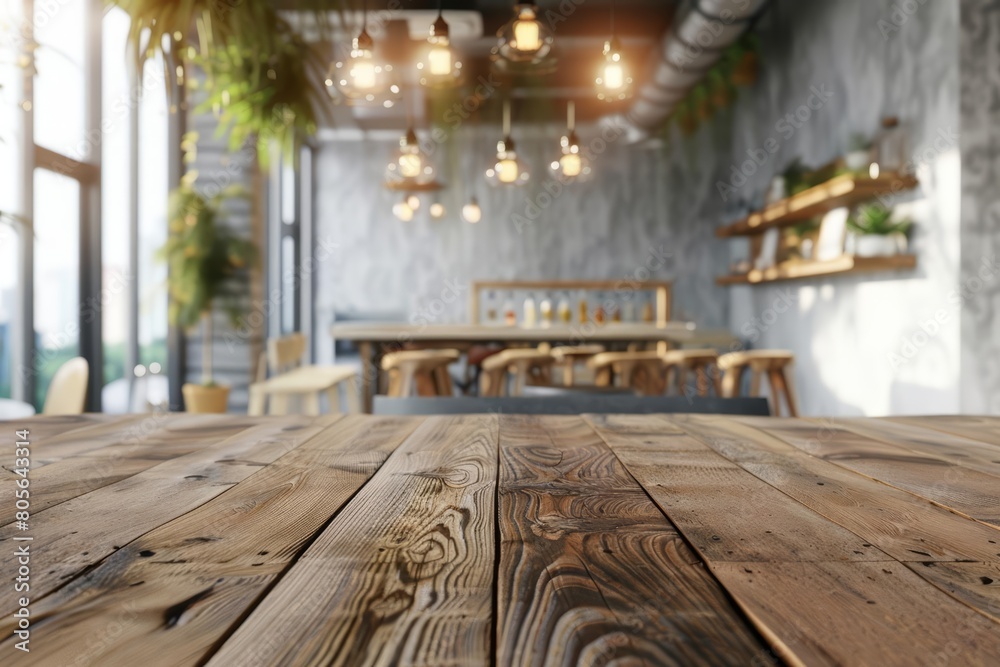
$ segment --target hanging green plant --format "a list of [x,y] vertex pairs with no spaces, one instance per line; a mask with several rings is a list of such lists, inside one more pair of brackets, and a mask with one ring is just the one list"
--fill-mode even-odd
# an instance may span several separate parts
[[727,55],[728,65],[731,73],[730,80],[735,86],[749,86],[757,82],[759,64],[759,49],[760,45],[759,38],[751,32],[747,32],[732,46]]
[[710,71],[707,77],[707,81],[710,103],[717,110],[721,110],[727,108],[732,105],[735,100],[736,94],[735,88],[729,81],[722,67],[717,67]]
[[694,111],[699,121],[705,121],[710,120],[713,114],[713,109],[709,94],[708,87],[705,83],[701,83],[692,90],[689,96],[692,101]]
[[[324,109],[325,88],[322,83],[325,64],[316,49],[302,38],[278,12],[275,4],[267,0],[245,0],[223,4],[217,0],[106,0],[130,15],[129,41],[138,57],[138,72],[149,58],[162,56],[168,93],[181,84],[196,92],[199,111],[212,110],[220,117],[220,133],[230,132],[230,148],[237,149],[249,140],[255,140],[262,163],[268,161],[267,148],[273,142],[290,151],[298,136],[315,134],[319,110]],[[203,85],[199,85],[199,78],[188,74],[193,67],[200,69],[204,77]]]
[[683,136],[692,136],[697,131],[698,125],[698,119],[695,114],[690,96],[677,104],[674,114],[679,128]]

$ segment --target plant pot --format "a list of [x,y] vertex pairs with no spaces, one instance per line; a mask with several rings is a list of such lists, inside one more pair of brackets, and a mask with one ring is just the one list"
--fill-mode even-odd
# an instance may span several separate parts
[[187,413],[225,413],[227,409],[230,390],[229,386],[219,385],[207,386],[199,384],[188,383],[183,385],[182,390]]
[[868,234],[864,235],[855,235],[853,241],[853,255],[860,257],[876,257],[893,256],[905,252],[907,244],[905,235],[898,233],[883,235]]
[[865,150],[855,150],[847,153],[844,157],[845,166],[850,170],[855,172],[867,170],[870,164],[870,160],[869,151]]

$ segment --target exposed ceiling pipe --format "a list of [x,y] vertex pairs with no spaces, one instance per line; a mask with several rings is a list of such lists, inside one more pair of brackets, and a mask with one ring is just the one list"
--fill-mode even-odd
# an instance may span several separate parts
[[720,59],[728,48],[745,32],[767,4],[769,0],[689,0],[679,9],[671,28],[661,41],[656,51],[658,59],[647,82],[641,86],[634,102],[626,114],[608,119],[608,123],[627,129],[630,139],[641,140],[646,137],[669,117],[674,108]]

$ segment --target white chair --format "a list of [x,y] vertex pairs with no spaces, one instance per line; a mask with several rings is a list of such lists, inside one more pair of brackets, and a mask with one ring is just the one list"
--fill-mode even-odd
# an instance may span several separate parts
[[81,357],[76,357],[66,362],[57,370],[50,383],[42,412],[43,415],[72,415],[84,413],[89,373],[89,366],[87,361]]

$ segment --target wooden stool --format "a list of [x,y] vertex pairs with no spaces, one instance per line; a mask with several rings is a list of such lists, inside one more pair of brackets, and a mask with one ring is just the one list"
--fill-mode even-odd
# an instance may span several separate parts
[[250,385],[249,390],[250,398],[248,408],[248,415],[255,416],[266,414],[277,415],[287,414],[289,396],[301,396],[304,415],[320,415],[320,394],[325,393],[328,397],[331,412],[339,412],[339,403],[341,396],[345,399],[349,412],[355,413],[360,412],[359,393],[357,383],[358,375],[353,367],[340,365],[330,366],[309,366],[299,367]]
[[588,366],[596,371],[595,385],[600,386],[612,386],[629,387],[644,395],[663,395],[666,387],[666,367],[659,352],[653,350],[649,351],[619,352],[606,352],[595,355],[588,362]]
[[593,344],[591,345],[565,346],[558,346],[551,349],[551,353],[555,360],[556,365],[562,366],[563,372],[563,384],[568,387],[574,385],[574,372],[577,365],[586,362],[595,355],[605,351],[604,345]]
[[482,374],[480,386],[480,397],[500,396],[505,386],[508,373],[514,376],[514,383],[508,394],[515,396],[521,395],[525,384],[537,384],[544,385],[551,384],[551,367],[556,360],[550,353],[530,348],[524,349],[508,349],[487,358],[482,362]]
[[459,359],[460,351],[452,349],[439,349],[437,350],[407,350],[386,354],[382,359],[382,369],[388,372],[389,380],[388,395],[394,397],[409,397],[415,385],[417,396],[451,396],[453,392],[451,378],[448,372],[448,366]]
[[719,374],[712,368],[717,362],[719,356],[717,351],[713,349],[695,349],[687,350],[668,350],[660,355],[667,368],[667,381],[668,387],[674,383],[680,396],[685,394],[687,374],[693,371],[696,375],[696,387],[698,396],[707,396],[710,382],[717,396],[722,396]]
[[743,371],[748,368],[752,371],[750,396],[760,396],[761,375],[767,373],[771,389],[772,406],[771,410],[773,415],[777,416],[781,414],[780,399],[783,394],[790,415],[795,418],[798,414],[790,376],[787,371],[794,361],[794,356],[790,351],[774,350],[753,350],[723,354],[718,359],[718,367],[724,374],[722,380],[722,395],[726,397],[734,397],[739,395],[740,383]]

